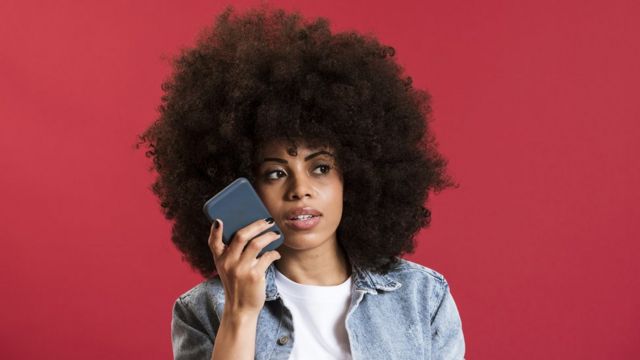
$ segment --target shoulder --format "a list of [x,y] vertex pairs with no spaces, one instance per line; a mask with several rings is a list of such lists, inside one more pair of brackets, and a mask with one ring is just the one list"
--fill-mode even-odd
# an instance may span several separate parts
[[224,301],[224,289],[218,275],[212,278],[204,280],[179,296],[175,301],[173,311],[174,317],[178,316],[188,318],[197,319],[201,322],[210,324],[217,322],[216,320],[222,312],[222,308]]
[[428,267],[405,259],[399,258],[397,263],[393,265],[389,272],[385,275],[389,278],[401,284],[401,292],[418,302],[425,302],[431,307],[437,307],[449,290],[449,284],[443,275],[437,271]]
[[187,307],[195,307],[204,302],[215,302],[220,298],[224,299],[224,289],[219,277],[215,276],[204,280],[178,296],[176,301]]
[[211,278],[203,281],[182,294],[175,301],[173,305],[171,325],[172,346],[175,358],[194,358],[196,353],[202,355],[206,353],[211,354],[211,348],[219,327],[220,322],[217,310],[220,306],[218,301],[222,287],[219,278]]
[[386,275],[402,283],[402,280],[409,280],[412,282],[419,281],[417,282],[431,283],[438,286],[448,286],[448,283],[443,275],[435,270],[423,265],[402,258],[398,258],[398,262],[392,266],[390,270]]
[[405,289],[403,297],[409,305],[408,309],[417,309],[417,316],[427,328],[424,332],[427,341],[431,343],[432,355],[439,359],[464,359],[465,346],[460,315],[456,304],[450,291],[448,282],[442,274],[428,267],[404,259],[400,260],[388,274],[402,284],[399,290]]

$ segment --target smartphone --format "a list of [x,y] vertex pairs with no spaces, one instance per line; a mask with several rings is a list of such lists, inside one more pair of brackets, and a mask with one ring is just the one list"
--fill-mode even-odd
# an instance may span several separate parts
[[[207,201],[203,207],[203,211],[211,223],[217,218],[221,219],[224,223],[222,236],[224,244],[228,245],[237,231],[246,226],[260,219],[265,219],[272,216],[271,215],[251,184],[245,177],[239,177]],[[284,236],[282,232],[275,222],[272,226],[259,234],[256,237],[270,231],[280,231],[280,237],[263,248],[257,257],[259,257],[264,253],[278,248],[284,241]]]

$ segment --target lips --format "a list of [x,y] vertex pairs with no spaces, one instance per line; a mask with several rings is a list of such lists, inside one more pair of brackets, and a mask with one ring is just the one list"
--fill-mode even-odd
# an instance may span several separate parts
[[299,207],[293,209],[286,214],[286,219],[290,220],[294,220],[294,218],[300,215],[307,215],[320,216],[323,214],[322,213],[310,207]]
[[[303,208],[296,208],[288,212],[286,216],[285,225],[290,228],[294,230],[307,230],[312,228],[318,224],[322,215],[319,211],[309,207],[305,207]],[[297,219],[295,218],[300,215],[312,215],[312,217],[304,219]]]

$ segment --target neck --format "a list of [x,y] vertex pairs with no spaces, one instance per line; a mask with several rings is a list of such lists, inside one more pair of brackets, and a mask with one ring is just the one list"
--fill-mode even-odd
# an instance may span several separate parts
[[285,276],[298,284],[328,286],[343,284],[351,274],[351,268],[346,255],[336,241],[332,241],[327,243],[325,247],[303,251],[299,251],[281,246],[278,250],[282,256],[275,264],[278,270]]

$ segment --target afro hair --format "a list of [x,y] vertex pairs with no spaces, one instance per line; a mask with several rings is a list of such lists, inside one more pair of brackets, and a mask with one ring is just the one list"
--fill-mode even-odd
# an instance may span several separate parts
[[417,232],[431,223],[431,212],[425,205],[430,190],[438,192],[448,187],[458,186],[446,172],[447,161],[438,151],[435,139],[428,125],[432,119],[429,93],[413,88],[411,79],[395,61],[393,48],[382,44],[372,35],[363,35],[353,31],[332,33],[327,19],[321,17],[309,22],[296,12],[264,8],[252,9],[238,15],[231,6],[216,17],[214,25],[202,31],[194,46],[183,50],[173,60],[173,73],[163,84],[159,116],[138,138],[137,147],[144,145],[158,175],[150,189],[158,196],[165,217],[173,221],[172,241],[188,263],[204,277],[215,275],[215,265],[207,241],[211,225],[201,211],[204,202],[239,176],[255,181],[256,155],[263,144],[274,139],[333,147],[344,181],[343,215],[337,231],[338,241],[352,262],[363,268],[380,273],[386,273],[402,254],[413,252]]

